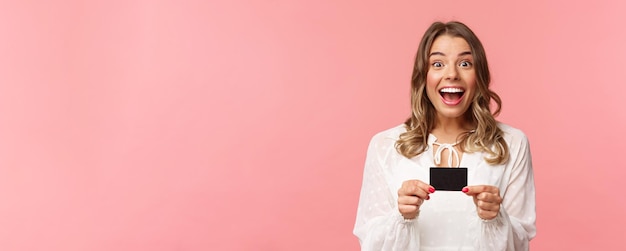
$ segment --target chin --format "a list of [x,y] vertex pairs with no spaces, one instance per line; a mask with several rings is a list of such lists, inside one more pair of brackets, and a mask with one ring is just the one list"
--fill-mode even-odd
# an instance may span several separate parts
[[467,113],[468,109],[444,109],[443,111],[439,111],[437,112],[441,117],[446,118],[454,119],[457,118],[464,118],[466,113]]

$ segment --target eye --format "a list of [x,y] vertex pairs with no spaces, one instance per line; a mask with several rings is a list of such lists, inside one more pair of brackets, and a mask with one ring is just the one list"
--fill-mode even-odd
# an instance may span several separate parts
[[460,62],[459,66],[464,67],[464,68],[471,67],[472,65],[472,63],[468,61],[463,61],[461,62]]
[[436,62],[432,63],[432,66],[436,68],[444,67],[442,66],[444,65],[440,62]]

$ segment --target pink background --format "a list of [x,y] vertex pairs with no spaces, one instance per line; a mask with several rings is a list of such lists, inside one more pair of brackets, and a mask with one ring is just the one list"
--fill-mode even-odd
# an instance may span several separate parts
[[623,1],[548,2],[544,1],[292,1],[288,0],[240,1],[115,1],[2,1],[0,9],[0,250],[358,250],[358,242],[352,233],[366,147],[372,134],[403,122],[409,111],[408,93],[412,62],[419,39],[431,21],[459,19],[473,28],[486,47],[496,89],[505,102],[499,119],[524,130],[531,140],[537,186],[538,236],[531,243],[533,250],[626,250],[626,210],[624,150],[626,115],[622,101],[626,91],[625,6]]

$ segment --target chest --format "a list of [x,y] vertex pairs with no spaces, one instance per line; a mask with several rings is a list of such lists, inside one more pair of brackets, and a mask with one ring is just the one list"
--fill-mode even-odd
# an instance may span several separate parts
[[458,145],[457,146],[445,145],[441,145],[433,144],[432,148],[433,167],[460,167],[463,157],[464,153]]
[[[434,149],[432,148],[413,158],[409,159],[397,154],[392,161],[388,161],[385,169],[385,175],[391,193],[397,196],[397,192],[404,181],[415,179],[420,180],[426,183],[430,183],[430,167],[437,167],[445,168],[447,162],[442,161],[441,165],[436,165],[434,159]],[[505,185],[508,181],[509,172],[506,165],[490,165],[484,159],[484,154],[480,153],[462,153],[462,158],[458,158],[460,163],[459,167],[466,167],[468,170],[468,185],[491,185],[499,187],[501,191],[505,191]],[[450,155],[443,155],[442,158],[448,160],[448,158],[443,158]]]

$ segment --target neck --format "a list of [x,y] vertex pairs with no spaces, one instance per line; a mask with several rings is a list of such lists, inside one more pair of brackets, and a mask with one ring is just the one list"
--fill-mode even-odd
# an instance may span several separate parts
[[455,143],[459,135],[473,129],[471,125],[461,117],[459,118],[444,118],[438,117],[434,126],[431,133],[437,137],[439,143]]

